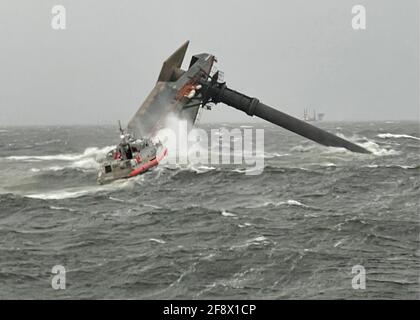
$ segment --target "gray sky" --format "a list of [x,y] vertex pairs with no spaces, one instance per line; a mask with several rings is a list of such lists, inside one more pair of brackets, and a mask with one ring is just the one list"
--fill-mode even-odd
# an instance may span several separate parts
[[[189,0],[127,1],[73,0],[5,0],[0,2],[0,125],[57,124],[88,124],[115,123],[118,118],[126,124],[154,85],[164,59],[186,40],[191,40],[186,61],[194,53],[208,52],[216,55],[219,61],[218,68],[224,71],[228,85],[292,115],[301,117],[306,106],[326,113],[326,120],[364,120],[406,119],[419,120],[419,0],[396,1],[390,0],[365,1],[357,0],[287,0],[283,1],[231,0],[193,1]],[[250,118],[238,111],[225,106],[218,106],[216,110],[203,113],[202,121],[250,121]],[[351,7],[362,3],[367,9],[367,30],[356,31],[351,28]],[[67,11],[67,29],[59,31],[51,28],[51,8],[57,4],[64,5]]]

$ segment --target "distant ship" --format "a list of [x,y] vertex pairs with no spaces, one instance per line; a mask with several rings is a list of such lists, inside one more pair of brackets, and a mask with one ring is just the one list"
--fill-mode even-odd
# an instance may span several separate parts
[[319,113],[317,114],[315,109],[313,110],[312,115],[311,117],[310,112],[310,110],[308,109],[304,109],[304,115],[303,119],[304,121],[309,122],[322,121],[325,115],[324,113]]

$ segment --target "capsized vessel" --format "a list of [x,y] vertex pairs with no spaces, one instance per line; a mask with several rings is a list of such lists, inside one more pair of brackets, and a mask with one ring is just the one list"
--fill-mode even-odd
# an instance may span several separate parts
[[214,68],[214,64],[217,60],[215,56],[207,53],[197,54],[192,57],[187,69],[181,69],[184,58],[189,42],[187,41],[164,62],[156,84],[146,99],[128,124],[127,130],[135,136],[152,136],[165,125],[168,114],[175,114],[178,118],[188,120],[195,124],[202,109],[210,109],[220,102],[244,112],[248,115],[258,117],[325,146],[345,148],[353,152],[370,154],[370,151],[359,145],[344,139],[304,121],[291,116],[277,109],[262,103],[259,99],[251,97],[230,88],[223,80],[222,73]]

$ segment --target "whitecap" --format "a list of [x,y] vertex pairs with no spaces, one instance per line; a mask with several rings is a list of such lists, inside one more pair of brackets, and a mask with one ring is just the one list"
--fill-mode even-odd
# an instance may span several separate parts
[[420,138],[418,137],[413,136],[405,134],[399,134],[385,133],[384,133],[376,135],[380,138],[386,139],[397,138],[404,138],[411,139],[420,140]]
[[267,153],[264,153],[263,157],[266,158],[270,159],[268,158],[282,157],[290,155],[287,153],[283,154],[277,153],[271,153],[265,152]]
[[263,207],[266,207],[272,205],[277,205],[273,202],[270,201],[266,202],[262,203],[264,204],[259,204],[255,205],[245,206],[245,208],[251,209],[255,209]]
[[79,160],[74,162],[69,166],[70,168],[87,169],[93,169],[97,170],[99,168],[99,164],[95,159],[91,158],[86,158],[88,159]]
[[278,206],[283,205],[298,206],[308,208],[308,206],[298,201],[291,199],[290,200],[279,202],[275,205]]
[[336,164],[335,164],[331,162],[327,162],[319,164],[324,167],[336,167]]
[[46,200],[58,200],[70,198],[76,198],[90,193],[90,192],[86,190],[75,191],[71,192],[62,190],[64,191],[50,192],[50,193],[30,194],[25,196],[29,198],[30,198]]
[[150,238],[149,241],[154,242],[161,244],[165,244],[166,242],[165,241],[160,239]]
[[48,207],[53,210],[58,210],[67,211],[74,212],[77,210],[73,209],[64,207],[53,206]]
[[336,247],[342,244],[343,242],[341,240],[339,241],[333,245],[335,246],[333,247]]
[[236,217],[237,215],[233,213],[228,212],[224,210],[221,212],[222,217],[223,216],[228,217]]
[[155,205],[143,203],[141,204],[146,207],[150,207],[154,209],[161,209],[163,208]]
[[398,168],[406,170],[409,169],[417,169],[418,167],[418,165],[402,165],[398,164],[382,165],[382,166],[374,164],[370,164],[372,165],[366,165],[362,167],[371,168]]
[[379,156],[387,156],[398,155],[401,153],[397,151],[392,149],[386,149],[381,147],[376,143],[372,141],[368,141],[361,144],[364,148],[373,153],[374,155]]
[[327,154],[336,153],[345,153],[352,154],[352,152],[345,148],[341,147],[324,147],[323,153],[329,153]]
[[250,175],[257,174],[262,173],[262,172],[264,168],[260,168],[257,166],[258,167],[246,168],[237,168],[232,170],[232,172],[234,172],[248,175],[249,173]]
[[114,191],[122,189],[131,186],[135,183],[135,178],[128,180],[118,180],[106,185],[101,186],[87,187],[82,189],[78,188],[74,188],[35,194],[28,194],[24,197],[39,199],[48,200],[58,200],[72,198],[77,198],[82,196],[94,194],[99,192],[108,191]]
[[315,146],[314,145],[306,146],[299,145],[295,146],[290,149],[291,151],[300,152],[307,152],[315,148]]
[[96,159],[105,156],[107,152],[111,151],[115,147],[111,146],[101,148],[93,147],[86,148],[83,153],[62,154],[44,155],[31,155],[11,156],[4,158],[9,160],[26,161],[34,160],[47,161],[51,161],[55,160],[60,161],[76,161],[88,158],[94,158]]
[[265,241],[268,239],[264,236],[260,236],[255,238],[251,240],[249,241],[251,242],[260,242]]
[[242,248],[246,248],[252,245],[265,245],[270,243],[270,241],[264,236],[258,236],[254,238],[248,240],[244,243],[231,246],[230,249],[235,250],[233,249]]
[[216,169],[215,167],[211,167],[203,165],[198,167],[191,166],[190,169],[190,170],[194,171],[194,172],[199,174],[201,173],[205,173]]
[[126,202],[124,200],[110,196],[109,199],[113,201],[120,202]]
[[51,171],[60,171],[65,169],[67,167],[59,166],[50,166],[52,167],[48,167],[48,168],[44,170]]
[[376,164],[368,164],[370,165],[365,165],[362,167],[371,168],[376,168],[380,167]]
[[392,165],[387,167],[398,167],[402,169],[416,169],[419,167],[416,165],[411,166],[407,165]]
[[[397,155],[401,153],[397,151],[392,149],[388,149],[380,147],[377,143],[365,137],[361,137],[355,135],[351,137],[347,137],[342,134],[338,133],[337,136],[349,141],[350,141],[364,148],[369,151],[373,154],[377,156],[386,156]],[[338,148],[328,147],[329,150],[333,152],[342,152],[355,154],[344,148]]]
[[238,227],[243,228],[252,226],[252,224],[251,223],[247,223],[247,222],[243,224],[238,224]]

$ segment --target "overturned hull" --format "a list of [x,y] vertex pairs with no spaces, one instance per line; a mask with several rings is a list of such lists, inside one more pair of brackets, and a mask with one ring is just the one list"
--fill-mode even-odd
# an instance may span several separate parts
[[351,151],[361,153],[371,153],[360,146],[335,135],[264,104],[257,99],[231,89],[221,79],[219,71],[215,72],[213,66],[216,61],[215,56],[206,53],[195,55],[191,59],[188,69],[182,71],[181,67],[188,45],[187,41],[165,61],[162,67],[157,83],[145,101],[131,120],[128,125],[127,131],[135,137],[153,137],[159,129],[165,127],[167,117],[171,113],[182,119],[187,119],[192,123],[196,122],[200,108],[204,107],[208,109],[219,102],[245,112],[250,116],[256,116],[323,145],[328,146],[345,148]]
[[192,83],[197,83],[201,75],[201,71],[209,75],[216,58],[209,54],[199,54],[194,56],[191,61],[188,72],[186,72],[180,69],[182,63],[189,43],[187,41],[164,62],[156,84],[150,93],[129,122],[127,128],[127,132],[137,138],[142,137],[152,137],[156,134],[158,130],[165,127],[167,117],[172,114],[181,119],[186,119],[190,124],[195,124],[201,104],[193,103],[194,99],[188,98],[189,90]]

